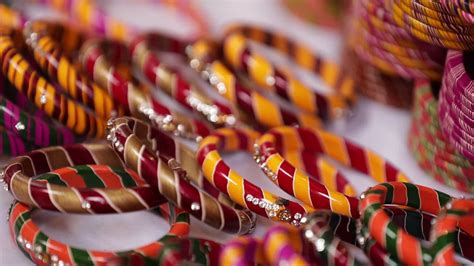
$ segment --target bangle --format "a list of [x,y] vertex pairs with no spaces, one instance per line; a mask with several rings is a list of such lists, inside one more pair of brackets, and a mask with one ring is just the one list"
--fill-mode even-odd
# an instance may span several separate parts
[[297,125],[309,127],[320,127],[321,124],[318,118],[312,115],[301,111],[297,112],[291,110],[283,105],[274,102],[254,89],[251,89],[241,83],[239,79],[226,67],[225,63],[217,59],[215,49],[217,48],[215,44],[206,40],[202,40],[196,42],[186,50],[190,66],[200,73],[211,86],[217,92],[248,115],[260,125],[269,128],[285,125]]
[[[215,228],[233,234],[245,234],[254,230],[255,222],[255,216],[245,210],[237,210],[227,205],[223,204],[213,197],[204,191],[192,185],[189,181],[188,175],[181,167],[175,158],[167,156],[162,156],[158,153],[147,148],[137,135],[133,134],[125,121],[120,119],[113,119],[108,125],[108,139],[116,152],[129,168],[133,169],[153,187],[158,188],[159,192],[166,198],[181,209],[185,210],[198,219]],[[174,175],[170,176],[172,172]]]
[[333,30],[338,30],[342,28],[343,21],[345,13],[350,6],[350,1],[344,0],[329,1],[301,0],[284,0],[283,3],[286,9],[299,18],[306,22],[308,22],[325,27],[327,27]]
[[301,233],[297,228],[291,227],[284,225],[277,225],[270,228],[265,234],[262,244],[266,258],[269,264],[274,265],[279,265],[282,263],[287,263],[287,265],[311,265],[305,257],[301,254],[303,250],[303,243]]
[[[242,26],[239,26],[229,29],[223,45],[223,52],[227,62],[234,68],[245,72],[249,77],[253,81],[260,86],[277,94],[301,109],[311,113],[317,114],[321,119],[325,120],[339,116],[341,113],[351,105],[355,98],[353,81],[341,71],[337,65],[329,61],[324,60],[312,53],[310,49],[304,46],[300,45],[281,34],[268,31],[256,27]],[[328,85],[336,91],[332,94],[324,95],[316,92],[301,82],[270,63],[266,58],[259,54],[254,53],[248,44],[248,39],[273,47],[277,50],[289,56],[301,67],[321,76],[322,80]]]
[[433,256],[433,264],[438,265],[458,265],[458,264],[455,258],[456,240],[458,224],[462,223],[464,218],[466,219],[464,224],[469,226],[471,236],[473,232],[473,228],[471,223],[467,224],[468,220],[474,212],[474,201],[466,199],[457,199],[459,200],[454,200],[445,205],[445,207],[437,218],[433,228],[431,237],[434,242],[431,249]]
[[223,247],[220,255],[219,260],[220,265],[237,266],[264,265],[268,265],[263,249],[262,240],[255,238],[247,236],[243,236],[231,240]]
[[[143,246],[130,250],[117,252],[89,250],[73,247],[53,239],[41,231],[31,217],[34,209],[16,201],[12,206],[9,213],[9,222],[11,234],[13,239],[21,250],[36,264],[41,265],[48,265],[52,264],[63,265],[102,265],[110,261],[114,261],[124,255],[138,253],[144,256],[155,258],[159,255],[161,250],[166,246],[166,240],[173,236],[183,237],[187,236],[189,232],[189,215],[185,212],[183,212],[172,205],[167,203],[160,205],[160,208],[154,211],[168,219],[171,226],[170,230],[166,235],[159,239]],[[162,259],[166,260],[166,256]]]
[[438,117],[438,103],[436,99],[436,91],[440,89],[438,85],[424,80],[420,80],[415,83],[415,101],[412,124],[409,134],[409,139],[408,143],[411,152],[422,169],[434,177],[436,181],[462,191],[469,192],[473,191],[472,181],[474,177],[474,169],[472,163],[464,157],[453,147],[442,133]]
[[22,111],[22,109],[0,95],[0,124],[7,130],[11,132],[15,132],[26,142],[31,143],[39,147],[45,147],[53,145],[70,144],[74,143],[77,139],[70,130],[61,126],[56,126],[46,122],[40,115],[31,115],[27,112]]
[[[30,150],[34,150],[36,147],[28,142],[24,142],[19,135],[20,134],[9,132],[11,131],[6,130],[2,127],[0,127],[0,150],[2,153],[2,155],[18,156],[23,154]],[[6,188],[6,185],[3,186]],[[0,180],[1,182],[1,177]]]
[[182,144],[163,132],[157,129],[149,124],[133,118],[127,117],[121,117],[114,123],[118,124],[122,127],[126,128],[127,132],[130,132],[137,136],[151,150],[158,152],[162,158],[166,158],[166,160],[172,169],[176,171],[184,170],[187,175],[186,176],[194,185],[202,189],[222,203],[236,208],[235,203],[218,190],[203,177],[196,159],[194,151],[187,146]]
[[[343,194],[352,191],[349,186],[344,188],[342,193],[329,189],[321,183],[315,181],[299,170],[281,156],[277,151],[302,150],[312,153],[321,153],[327,155],[345,166],[350,167],[370,176],[378,182],[391,181],[408,181],[407,177],[391,164],[375,153],[336,135],[320,130],[305,128],[280,127],[273,129],[258,139],[255,151],[255,158],[260,167],[266,172],[270,179],[286,192],[312,207],[319,209],[329,209],[333,212],[351,217],[358,218],[357,199]],[[328,171],[333,173],[338,171],[334,169]]]
[[[97,1],[93,0],[40,0],[41,3],[48,5],[66,14],[79,22],[79,24],[87,28],[114,39],[127,40],[136,35],[138,31],[137,29],[111,16],[103,9],[97,5]],[[193,38],[197,38],[208,33],[208,24],[204,16],[196,7],[192,1],[187,0],[169,1],[153,0],[151,1],[144,1],[146,2],[159,3],[170,8],[175,9],[185,16],[191,19],[196,31],[193,35]]]
[[50,83],[39,73],[34,68],[21,54],[14,43],[10,33],[3,32],[0,35],[0,58],[3,63],[3,73],[19,92],[25,95],[40,109],[44,111],[49,116],[58,120],[69,128],[75,133],[82,136],[87,135],[99,138],[104,136],[105,122],[84,108],[57,91],[54,86]]
[[474,121],[473,123],[474,114],[472,111],[474,96],[471,91],[473,86],[470,83],[472,82],[471,65],[469,62],[474,56],[467,52],[450,50],[446,59],[445,72],[439,99],[439,118],[442,130],[448,140],[459,152],[470,160],[474,160],[474,148],[472,145],[474,137]]
[[0,4],[0,16],[2,19],[1,24],[2,26],[6,26],[14,28],[22,28],[26,21],[26,18],[21,13],[16,11],[16,10],[10,8],[4,4]]
[[170,51],[174,52],[184,50],[179,48],[188,45],[183,41],[167,36],[155,33],[137,37],[132,43],[131,47],[133,62],[150,82],[161,89],[184,107],[201,115],[214,125],[219,126],[232,126],[237,122],[232,110],[228,106],[228,104],[210,98],[199,89],[185,80],[179,70],[171,67],[165,66],[154,52],[157,51]]
[[203,174],[207,180],[222,192],[228,195],[236,203],[262,216],[277,221],[286,222],[298,227],[301,218],[314,209],[307,205],[279,197],[271,193],[248,181],[227,165],[221,157],[218,150],[221,149],[228,152],[234,152],[240,150],[251,152],[255,141],[259,137],[259,133],[250,129],[237,129],[223,128],[215,131],[201,141],[197,153],[198,162],[201,166]]
[[361,195],[360,208],[361,219],[363,226],[367,227],[371,237],[396,259],[405,264],[413,265],[428,264],[432,264],[432,257],[430,251],[421,245],[421,242],[398,227],[393,223],[383,210],[383,204],[398,205],[407,206],[430,214],[437,215],[445,204],[451,200],[450,196],[441,192],[422,186],[409,183],[395,182],[389,183],[382,183],[371,188]]
[[33,21],[24,28],[26,42],[32,50],[36,61],[43,70],[48,73],[49,77],[58,83],[72,98],[93,110],[98,117],[106,119],[112,116],[120,116],[124,114],[123,109],[117,104],[113,100],[107,93],[81,73],[63,53],[79,49],[80,42],[81,44],[85,36],[79,32],[60,24],[40,21]]
[[164,131],[169,132],[175,135],[187,138],[197,138],[208,135],[210,131],[210,127],[206,124],[198,120],[186,117],[185,115],[171,110],[160,102],[156,100],[149,94],[140,89],[137,84],[123,74],[117,69],[120,65],[124,65],[129,68],[131,64],[131,57],[128,49],[124,43],[118,41],[103,39],[93,39],[88,41],[82,46],[81,51],[82,56],[81,60],[85,70],[89,76],[100,86],[107,89],[110,95],[129,110],[133,116],[140,118],[145,118]]
[[[23,203],[43,209],[69,213],[118,213],[149,209],[156,207],[163,202],[163,198],[155,193],[155,189],[147,186],[136,185],[129,188],[107,188],[108,175],[92,177],[98,181],[84,184],[73,182],[74,186],[48,184],[32,177],[65,167],[89,164],[107,165],[113,167],[123,167],[123,164],[113,150],[104,145],[84,145],[44,148],[14,159],[6,165],[1,176],[14,198]],[[115,182],[119,182],[114,174]]]

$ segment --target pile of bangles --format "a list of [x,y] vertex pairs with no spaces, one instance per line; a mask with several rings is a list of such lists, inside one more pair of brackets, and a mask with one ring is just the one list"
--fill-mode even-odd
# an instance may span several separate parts
[[[348,11],[347,62],[343,68],[282,33],[249,24],[235,24],[227,28],[220,38],[210,38],[207,22],[192,1],[147,1],[151,4],[176,10],[196,26],[196,34],[186,39],[160,32],[141,32],[109,14],[94,0],[28,0],[27,4],[37,4],[52,8],[66,15],[67,20],[30,19],[22,9],[0,4],[0,146],[3,155],[13,156],[0,170],[0,182],[15,200],[7,214],[11,238],[26,257],[38,265],[412,265],[458,265],[474,258],[474,200],[451,196],[435,189],[413,183],[405,173],[376,152],[324,129],[331,122],[348,116],[356,102],[356,88],[368,96],[399,107],[413,106],[413,121],[407,143],[419,165],[439,182],[468,193],[474,193],[474,150],[471,138],[473,121],[474,83],[474,55],[469,53],[474,6],[467,1],[390,0],[358,1],[340,1]],[[166,235],[147,244],[126,250],[112,251],[81,248],[51,238],[35,223],[33,214],[43,210],[71,214],[96,215],[148,211],[163,217],[171,225]],[[222,154],[248,152],[265,176],[289,197],[279,196],[250,181],[229,166]],[[299,80],[297,74],[268,58],[262,47],[284,55],[297,67],[316,76],[326,84],[323,89]],[[226,243],[190,236],[192,216],[196,222],[236,236]],[[376,184],[359,195],[344,173],[342,168],[354,170],[373,179]],[[254,235],[258,216],[274,222],[261,238]],[[181,66],[165,59],[171,54]]]

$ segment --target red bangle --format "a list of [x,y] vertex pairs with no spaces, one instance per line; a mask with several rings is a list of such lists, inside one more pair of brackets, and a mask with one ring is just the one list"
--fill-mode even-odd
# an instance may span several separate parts
[[148,120],[163,130],[179,136],[190,138],[196,138],[207,136],[210,131],[210,126],[196,119],[190,118],[181,113],[171,110],[142,89],[140,89],[138,84],[119,71],[121,66],[131,67],[131,56],[129,51],[125,44],[119,41],[108,40],[104,39],[94,39],[86,42],[83,46],[81,50],[82,57],[81,61],[87,74],[103,88],[107,89],[109,93],[120,103],[128,109],[133,116]]
[[102,145],[78,145],[44,148],[14,159],[6,165],[1,176],[14,198],[23,203],[44,209],[70,213],[117,213],[151,209],[164,202],[163,197],[156,193],[154,189],[147,185],[145,186],[138,183],[129,188],[120,188],[111,184],[120,184],[119,176],[113,175],[97,176],[97,181],[108,185],[103,188],[97,187],[90,187],[86,184],[72,180],[65,185],[49,184],[33,177],[65,167],[90,164],[107,165],[113,167],[123,167],[122,161],[108,146]]
[[199,88],[188,82],[183,76],[180,71],[175,68],[169,67],[162,63],[154,51],[167,51],[184,53],[183,49],[188,43],[171,37],[159,34],[148,34],[137,37],[133,42],[131,46],[133,62],[150,82],[158,87],[184,107],[201,115],[211,123],[217,126],[231,126],[236,124],[237,120],[228,104],[209,97]]
[[[108,139],[116,152],[120,156],[127,166],[134,170],[153,187],[158,189],[161,194],[171,202],[212,227],[234,234],[245,234],[254,230],[255,224],[255,217],[249,212],[245,210],[236,210],[227,205],[223,204],[213,197],[204,191],[194,186],[190,183],[186,173],[181,167],[175,158],[167,156],[157,155],[156,151],[151,151],[130,129],[125,119],[119,119],[110,120],[108,126]],[[169,173],[175,173],[171,177]]]

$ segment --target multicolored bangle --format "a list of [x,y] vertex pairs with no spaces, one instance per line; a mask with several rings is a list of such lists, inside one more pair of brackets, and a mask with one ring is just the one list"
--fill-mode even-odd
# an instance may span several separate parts
[[[39,2],[50,6],[66,14],[76,20],[81,25],[96,32],[112,38],[126,41],[137,34],[138,30],[125,23],[118,19],[112,17],[103,9],[98,6],[95,0],[38,0]],[[207,33],[208,29],[208,25],[206,19],[196,7],[192,1],[186,0],[170,1],[154,0],[150,0],[145,2],[159,3],[167,7],[177,10],[185,16],[191,19],[196,29],[196,32],[193,38],[197,38]]]
[[24,141],[17,133],[14,133],[4,129],[3,127],[0,127],[0,150],[2,155],[18,156],[36,148],[37,147],[29,143]]
[[474,125],[474,113],[471,108],[474,107],[474,95],[472,91],[474,86],[471,84],[474,76],[472,72],[472,63],[469,62],[474,58],[472,53],[453,50],[450,50],[446,59],[445,70],[439,100],[439,118],[442,130],[449,142],[463,155],[473,162],[474,158]]
[[434,242],[431,248],[433,256],[432,261],[434,265],[459,265],[455,258],[455,253],[457,237],[457,232],[459,224],[464,220],[467,222],[463,223],[469,227],[471,236],[473,235],[474,229],[472,223],[472,215],[474,212],[474,201],[471,199],[459,199],[448,202],[438,216],[433,227],[431,238]]
[[251,152],[253,148],[253,144],[261,134],[250,129],[239,129],[223,128],[215,131],[201,141],[197,153],[198,162],[201,166],[203,174],[206,178],[211,183],[222,192],[228,195],[233,201],[257,214],[271,219],[277,221],[286,222],[298,227],[300,220],[309,212],[314,211],[310,206],[286,199],[277,196],[248,181],[227,165],[221,157],[218,150],[223,150],[227,152],[234,152],[239,150]]
[[268,262],[271,265],[279,265],[287,263],[289,265],[299,265],[303,266],[307,265],[311,265],[308,261],[302,254],[304,243],[302,240],[301,232],[296,228],[285,225],[277,225],[270,228],[263,237],[263,249]]
[[[129,132],[133,133],[135,135],[151,150],[159,153],[161,157],[166,157],[171,168],[176,171],[185,171],[187,175],[186,176],[194,185],[202,189],[222,203],[236,208],[235,203],[211,184],[203,177],[196,159],[194,150],[192,150],[187,146],[174,139],[162,131],[161,131],[147,123],[140,121],[140,120],[128,117],[121,117],[116,123],[125,128]],[[173,160],[177,162],[176,164]]]
[[65,168],[60,170],[59,175],[64,177],[62,184],[49,184],[41,179],[36,179],[32,177],[66,167],[91,164],[107,165],[113,167],[124,167],[122,162],[112,149],[104,145],[94,145],[78,144],[73,146],[44,148],[16,158],[7,164],[3,171],[2,178],[15,199],[27,205],[54,211],[70,213],[117,213],[151,209],[163,203],[164,199],[149,186],[145,186],[135,182],[128,187],[118,188],[113,186],[109,188],[112,184],[121,184],[121,175],[107,174],[103,176],[86,172],[91,175],[88,182],[84,183],[68,179]]
[[438,182],[465,192],[473,192],[474,187],[471,180],[474,178],[474,168],[471,162],[459,153],[449,142],[442,132],[438,117],[438,102],[436,99],[439,89],[439,85],[425,80],[419,80],[415,82],[415,101],[413,115],[413,119],[409,134],[408,144],[411,152],[420,166]]
[[[93,250],[88,250],[74,247],[51,238],[40,230],[32,219],[32,212],[35,210],[19,202],[14,202],[9,212],[9,220],[11,235],[13,239],[21,250],[37,265],[105,265],[106,263],[115,261],[130,254],[140,254],[146,257],[157,258],[165,248],[167,239],[171,237],[186,237],[189,233],[189,214],[180,210],[168,203],[161,204],[159,208],[154,211],[166,218],[170,223],[171,227],[168,233],[161,238],[148,244],[130,250],[117,252]],[[165,262],[168,258],[164,256],[160,258]]]
[[[351,217],[358,218],[358,200],[343,193],[352,194],[354,189],[347,185],[344,189],[338,189],[342,193],[335,191],[312,179],[307,175],[295,167],[279,154],[279,151],[298,150],[304,150],[311,153],[319,153],[327,155],[345,166],[350,167],[370,176],[378,182],[391,181],[405,181],[409,179],[395,167],[380,156],[375,153],[334,134],[321,130],[305,128],[279,127],[271,130],[258,139],[255,149],[255,158],[260,167],[266,172],[270,179],[286,192],[312,207],[318,209],[327,209],[339,214]],[[328,169],[328,173],[334,173],[327,178],[336,178],[337,169]]]
[[383,204],[407,206],[434,215],[438,215],[442,207],[446,205],[452,198],[448,195],[443,193],[426,187],[409,183],[395,182],[389,183],[382,183],[371,188],[362,194],[359,207],[362,219],[361,219],[363,226],[367,227],[371,237],[396,259],[405,264],[412,265],[418,265],[431,264],[433,258],[430,250],[420,244],[421,242],[394,224],[383,210]]
[[80,45],[86,37],[78,31],[64,25],[56,23],[41,21],[32,21],[26,25],[24,31],[26,42],[33,52],[34,58],[44,72],[48,73],[49,77],[56,82],[75,100],[93,110],[97,116],[103,119],[107,119],[112,116],[122,116],[124,112],[122,107],[113,101],[106,91],[102,89],[81,73],[65,54],[78,50]]
[[184,50],[188,43],[166,35],[155,33],[141,35],[133,41],[131,45],[132,56],[133,62],[149,81],[186,108],[201,115],[211,123],[217,126],[232,126],[236,124],[237,120],[228,104],[211,98],[200,89],[186,80],[183,76],[180,70],[164,65],[155,53],[157,51],[168,51],[184,54]]
[[158,189],[159,192],[171,202],[189,213],[198,219],[215,228],[233,234],[245,234],[253,231],[255,226],[255,216],[246,210],[237,210],[227,205],[223,204],[215,198],[204,191],[196,187],[190,183],[186,173],[181,167],[175,158],[164,156],[151,150],[141,141],[139,137],[131,132],[130,128],[126,121],[119,119],[109,120],[108,129],[108,139],[116,152],[129,168],[133,169],[153,187]]
[[220,255],[219,260],[219,265],[238,266],[265,265],[269,264],[268,263],[264,254],[262,240],[260,239],[248,236],[243,236],[231,240],[224,246]]
[[27,20],[26,19],[21,13],[14,10],[3,4],[0,4],[0,16],[2,19],[0,23],[2,26],[6,26],[15,28],[19,28],[23,27],[23,26]]
[[181,137],[198,139],[209,134],[211,127],[199,120],[190,118],[181,113],[173,111],[140,88],[139,85],[126,76],[120,73],[119,66],[124,65],[129,68],[131,64],[131,56],[128,49],[124,43],[118,41],[103,39],[93,39],[86,42],[81,49],[81,60],[85,70],[89,76],[101,87],[108,90],[109,94],[117,101],[128,109],[133,116],[147,119],[162,130]]
[[259,92],[244,85],[223,62],[217,59],[216,44],[207,40],[200,40],[190,46],[186,50],[190,66],[202,75],[212,88],[229,101],[247,114],[261,126],[268,128],[285,125],[298,125],[308,127],[320,127],[321,123],[318,118],[305,112],[292,110],[272,100]]
[[[351,106],[355,97],[353,80],[340,70],[339,66],[316,55],[308,48],[298,44],[282,34],[276,33],[252,26],[236,26],[228,29],[223,45],[223,53],[227,62],[236,69],[245,72],[253,82],[277,94],[302,110],[318,115],[321,119],[325,120],[340,116],[342,112]],[[318,93],[284,71],[274,66],[262,55],[254,53],[249,44],[249,39],[274,48],[280,52],[291,57],[298,65],[320,76],[325,83],[335,91],[327,95]]]
[[59,92],[56,89],[50,82],[34,69],[34,68],[16,47],[10,30],[1,31],[0,38],[0,59],[4,63],[2,69],[3,73],[19,92],[25,95],[40,109],[44,111],[49,116],[58,120],[69,128],[75,133],[81,136],[87,135],[99,138],[105,136],[105,122],[86,109]]

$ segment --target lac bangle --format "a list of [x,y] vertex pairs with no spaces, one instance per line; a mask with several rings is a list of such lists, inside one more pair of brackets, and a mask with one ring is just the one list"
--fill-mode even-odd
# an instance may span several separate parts
[[441,126],[445,135],[449,141],[458,151],[469,159],[474,161],[474,149],[470,146],[473,142],[474,130],[474,123],[472,122],[474,115],[471,110],[472,104],[474,97],[472,91],[474,87],[470,84],[472,81],[472,66],[468,61],[474,57],[468,52],[456,51],[453,50],[448,52],[445,68],[444,78],[440,95],[439,111],[439,115]]
[[433,265],[460,265],[455,258],[456,237],[459,224],[464,220],[468,224],[469,222],[471,237],[473,234],[472,219],[474,212],[474,201],[471,199],[457,199],[448,203],[437,218],[433,228],[431,238],[434,242],[431,248],[433,256]]
[[[260,28],[248,26],[237,26],[228,30],[223,45],[223,53],[227,63],[236,69],[245,72],[252,81],[266,89],[277,94],[302,110],[318,115],[321,119],[326,120],[340,116],[344,111],[351,106],[355,97],[353,80],[340,70],[339,66],[316,55],[309,48],[298,44],[282,34],[264,30]],[[318,93],[284,71],[274,66],[263,56],[254,52],[249,45],[249,39],[274,48],[280,52],[291,57],[298,65],[320,76],[325,83],[335,91],[326,95]]]
[[103,137],[105,132],[105,123],[101,118],[97,118],[94,114],[59,92],[56,89],[51,83],[39,73],[35,69],[21,53],[17,48],[8,30],[0,35],[0,58],[3,63],[2,72],[15,87],[20,92],[28,97],[39,109],[44,111],[49,116],[58,120],[78,135],[83,136],[89,136],[99,138]]
[[123,42],[104,39],[93,39],[86,42],[81,49],[81,61],[86,72],[97,84],[103,88],[108,90],[109,94],[118,102],[127,108],[134,117],[144,118],[150,121],[160,129],[178,136],[195,139],[209,134],[210,130],[208,125],[198,120],[187,117],[183,114],[171,110],[139,87],[139,85],[126,76],[120,73],[120,66],[131,67],[131,56],[127,47]]
[[[148,244],[129,250],[116,252],[112,251],[92,250],[77,248],[53,239],[40,230],[40,229],[32,219],[32,215],[34,209],[16,201],[12,206],[9,212],[9,222],[11,235],[13,240],[29,259],[37,265],[104,265],[117,260],[130,254],[140,254],[146,257],[157,258],[166,247],[166,240],[172,237],[186,237],[189,233],[189,215],[168,203],[161,204],[155,211],[169,221],[171,227],[168,233],[161,238]],[[166,260],[166,256],[162,259]]]
[[[124,22],[109,15],[105,10],[98,6],[97,1],[93,0],[37,0],[42,3],[51,6],[57,10],[65,13],[77,21],[80,25],[111,38],[125,41],[129,41],[131,37],[135,36],[138,32],[137,28],[132,27]],[[153,0],[141,1],[145,3],[150,2],[154,4],[157,3],[166,7],[176,10],[191,20],[196,31],[193,35],[193,38],[197,38],[207,33],[208,29],[208,25],[206,19],[196,7],[192,1],[186,0],[171,1]]]
[[124,167],[122,162],[112,149],[104,145],[78,145],[45,148],[33,151],[23,156],[18,157],[9,162],[5,167],[2,174],[2,179],[6,185],[6,189],[10,191],[14,198],[25,204],[43,209],[69,213],[118,213],[150,209],[156,207],[163,202],[163,198],[155,192],[155,189],[148,186],[141,186],[137,184],[129,188],[108,188],[113,184],[120,184],[120,176],[111,174],[102,176],[91,174],[90,183],[83,183],[73,179],[69,180],[67,175],[63,176],[70,181],[63,180],[66,185],[49,184],[40,179],[34,179],[33,177],[66,167],[88,164],[108,165],[112,167]]
[[217,55],[215,51],[218,48],[216,44],[207,40],[200,40],[195,43],[186,50],[190,66],[202,75],[212,88],[229,101],[247,114],[261,126],[268,128],[285,125],[297,125],[309,127],[319,127],[321,124],[318,118],[305,112],[291,110],[283,105],[276,103],[263,94],[259,93],[256,89],[252,89],[244,85],[223,62],[217,59]]
[[43,120],[43,118],[39,115],[31,115],[20,108],[13,103],[2,96],[0,96],[0,123],[6,130],[17,133],[24,141],[32,144],[38,147],[45,147],[55,145],[70,144],[74,143],[77,139],[71,131],[63,127],[54,125]]
[[433,258],[429,250],[421,245],[421,242],[398,227],[393,223],[383,210],[383,204],[407,206],[430,214],[437,215],[445,204],[451,200],[450,196],[441,192],[422,186],[409,183],[395,182],[390,183],[382,183],[371,188],[361,195],[360,210],[363,226],[368,227],[369,232],[371,237],[391,254],[394,258],[407,265],[427,265],[431,264]]
[[121,117],[116,120],[115,123],[118,127],[122,127],[135,135],[151,150],[163,157],[175,159],[168,159],[168,163],[173,170],[178,171],[184,170],[187,174],[187,178],[195,185],[202,189],[215,198],[224,204],[234,207],[235,203],[232,202],[228,197],[213,186],[203,177],[198,164],[193,150],[172,138],[164,132],[154,127],[149,124],[133,118],[127,117]]
[[330,190],[323,185],[314,181],[304,173],[297,169],[280,155],[278,151],[299,150],[305,150],[312,153],[320,153],[328,156],[345,166],[350,167],[370,176],[378,182],[395,181],[408,181],[407,177],[393,165],[375,153],[334,134],[320,130],[305,128],[279,127],[271,130],[258,139],[255,149],[255,158],[257,163],[280,188],[312,207],[319,209],[327,209],[339,214],[355,218],[359,217],[357,208],[358,200],[345,194],[337,191]]
[[295,226],[299,226],[301,220],[308,212],[315,211],[309,205],[303,204],[277,196],[248,181],[227,165],[219,154],[219,150],[230,152],[243,151],[252,152],[253,146],[260,134],[250,129],[237,129],[223,128],[215,131],[201,141],[197,153],[198,162],[201,166],[203,174],[206,178],[211,183],[222,192],[228,195],[233,201],[259,215],[277,221],[289,223]]
[[149,183],[151,187],[157,188],[160,193],[171,202],[205,223],[217,229],[234,234],[245,234],[254,230],[255,224],[255,217],[249,212],[245,210],[237,210],[220,202],[215,198],[204,191],[196,187],[190,183],[187,173],[183,171],[176,159],[169,156],[165,156],[150,150],[137,135],[133,134],[127,124],[120,119],[110,120],[108,127],[108,139],[116,152],[125,163],[129,167],[136,172]]
[[122,107],[118,105],[108,93],[92,82],[74,65],[66,55],[70,51],[78,50],[80,45],[84,41],[85,35],[70,27],[56,23],[41,21],[34,21],[27,24],[24,31],[26,42],[32,50],[36,61],[45,73],[48,73],[49,77],[56,82],[74,99],[94,111],[97,116],[103,119],[107,119],[112,116],[120,116],[124,114]]
[[132,57],[134,65],[138,67],[139,71],[143,73],[147,80],[171,97],[187,109],[201,115],[211,123],[217,126],[234,126],[238,119],[233,115],[233,110],[229,108],[227,103],[222,102],[209,97],[199,88],[185,79],[182,73],[179,69],[165,65],[161,61],[155,53],[158,51],[170,51],[176,53],[183,51],[187,44],[180,40],[167,36],[159,34],[148,34],[137,37],[131,44]]

